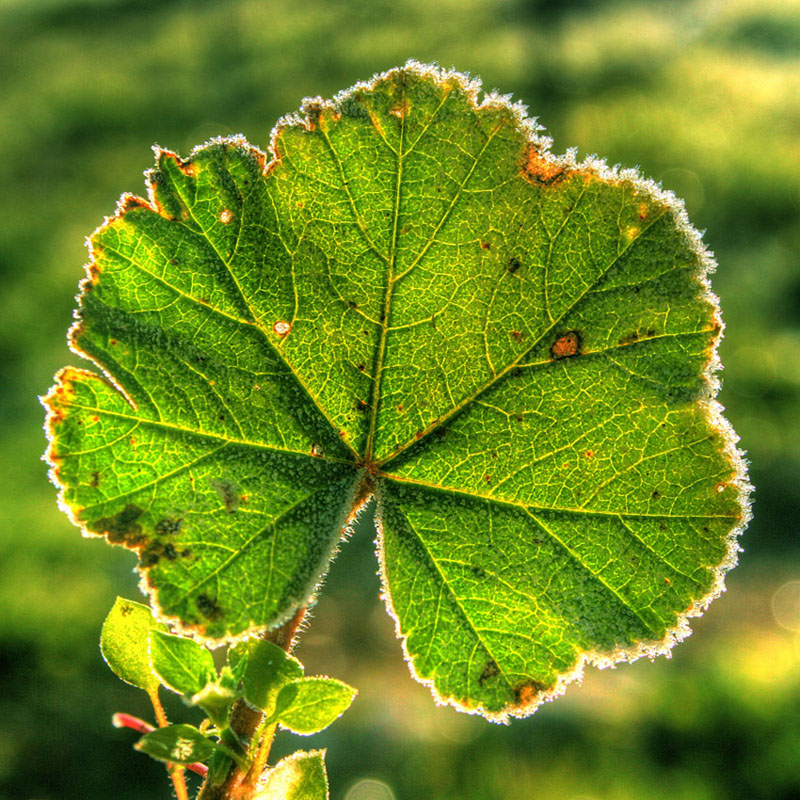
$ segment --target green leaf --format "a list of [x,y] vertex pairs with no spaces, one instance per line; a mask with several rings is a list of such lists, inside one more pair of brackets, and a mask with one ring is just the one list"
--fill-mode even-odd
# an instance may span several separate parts
[[376,496],[384,595],[415,674],[443,701],[496,718],[529,713],[579,675],[586,661],[605,664],[664,651],[688,633],[688,621],[720,593],[748,512],[746,474],[731,431],[714,401],[720,316],[706,279],[713,262],[677,199],[629,170],[613,170],[597,160],[555,155],[522,110],[457,74],[410,63],[324,102],[312,101],[278,125],[268,156],[239,138],[211,141],[184,159],[162,150],[148,179],[149,201],[124,196],[118,212],[91,237],[91,262],[71,343],[115,379],[67,368],[48,397],[49,456],[64,505],[83,529],[138,551],[141,571],[161,612],[202,637],[224,639],[279,623],[309,600],[342,533],[370,497]]
[[357,694],[357,690],[341,681],[326,677],[311,677],[295,680],[281,689],[277,699],[275,713],[283,727],[297,734],[308,735],[325,729],[343,714],[351,704]]
[[215,751],[220,749],[218,745],[207,738],[195,727],[187,724],[179,724],[156,729],[142,737],[133,747],[157,760],[178,764],[188,764],[207,761]]
[[278,695],[282,687],[288,683],[303,676],[303,668],[298,660],[273,643],[258,639],[254,639],[240,644],[229,651],[229,658],[235,674],[243,658],[247,658],[243,673],[244,695],[249,704],[264,711],[268,717],[272,715]]
[[329,800],[328,784],[324,761],[325,750],[304,752],[299,751],[283,759],[268,772],[253,795],[253,800]]
[[229,712],[232,705],[239,697],[239,693],[227,686],[221,681],[214,681],[207,684],[197,693],[190,698],[190,703],[200,707],[206,712],[212,722],[219,728],[227,727],[229,720]]
[[150,693],[157,691],[160,683],[159,678],[153,671],[148,654],[148,642],[151,631],[165,631],[166,627],[156,622],[147,606],[118,596],[104,622],[101,634],[100,647],[103,658],[114,673],[124,681]]
[[153,631],[150,635],[150,658],[153,669],[166,687],[177,693],[191,696],[201,691],[207,684],[216,680],[217,674],[211,653],[204,647],[193,640],[160,631]]

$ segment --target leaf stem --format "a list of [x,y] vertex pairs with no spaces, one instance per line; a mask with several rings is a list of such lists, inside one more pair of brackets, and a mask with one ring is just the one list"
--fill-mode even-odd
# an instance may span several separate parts
[[[113,727],[122,728],[128,728],[140,733],[145,734],[152,732],[155,728],[151,725],[137,717],[133,716],[129,714],[120,712],[113,715],[112,720]],[[195,763],[186,765],[186,768],[204,777],[207,775],[208,769],[206,765],[196,761]]]
[[[188,793],[185,781],[184,768],[171,763],[167,763],[166,767],[172,781],[177,800],[189,800]],[[148,692],[159,727],[167,727],[169,723],[158,694],[158,687]]]
[[[212,783],[208,780],[204,783],[198,796],[198,800],[246,800],[250,797],[255,786],[266,765],[275,731],[275,724],[263,726],[263,713],[250,707],[243,699],[234,704],[231,714],[230,731],[243,742],[252,741],[256,748],[251,747],[249,752],[255,752],[253,759],[242,765],[233,763],[225,779],[220,783]],[[277,645],[289,653],[295,642],[296,636],[306,614],[306,607],[300,607],[292,617],[280,626],[262,633],[263,639]]]

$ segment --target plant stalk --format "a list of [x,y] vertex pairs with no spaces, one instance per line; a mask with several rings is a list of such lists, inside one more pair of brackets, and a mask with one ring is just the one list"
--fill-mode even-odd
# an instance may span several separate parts
[[[198,796],[198,800],[248,800],[266,766],[276,726],[270,725],[261,730],[264,713],[250,707],[242,698],[234,704],[231,715],[230,728],[242,742],[250,742],[255,735],[259,737],[253,762],[248,765],[240,766],[234,763],[223,783],[212,785],[209,780],[204,783]],[[306,614],[306,607],[301,607],[289,620],[279,627],[264,632],[261,638],[282,648],[288,653],[292,650],[298,630]]]
[[[176,764],[168,763],[166,767],[172,781],[177,800],[189,800],[187,787],[185,781],[184,769]],[[169,723],[165,712],[158,696],[158,688],[148,693],[152,704],[157,722],[160,727],[167,727]]]

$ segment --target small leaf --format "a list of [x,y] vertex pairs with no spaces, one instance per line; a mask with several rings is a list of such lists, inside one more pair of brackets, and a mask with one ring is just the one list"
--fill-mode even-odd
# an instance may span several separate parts
[[206,712],[211,720],[217,727],[222,728],[228,726],[228,715],[230,708],[238,697],[238,693],[222,683],[214,681],[206,684],[204,688],[190,698],[190,703],[200,707]]
[[272,643],[262,640],[250,640],[232,649],[229,654],[234,672],[240,659],[245,656],[247,660],[243,678],[245,698],[249,704],[262,710],[270,717],[273,713],[277,696],[282,687],[291,681],[303,677],[303,667],[297,659],[287,654],[283,649]]
[[153,669],[167,688],[177,693],[191,696],[201,691],[208,683],[216,680],[217,676],[211,653],[204,647],[193,640],[160,631],[152,631],[150,638],[150,658]]
[[133,746],[138,750],[158,760],[178,764],[188,764],[207,761],[219,747],[193,726],[185,724],[179,724],[156,729],[144,736]]
[[253,796],[253,800],[328,800],[328,784],[324,761],[325,750],[304,752],[299,751],[282,760],[266,774]]
[[157,690],[160,682],[151,665],[148,654],[148,640],[151,631],[164,631],[167,627],[155,621],[149,607],[118,596],[114,605],[105,620],[102,629],[100,644],[102,656],[114,673],[124,681],[150,693]]
[[297,734],[308,735],[322,730],[339,718],[350,705],[357,694],[357,690],[341,681],[326,677],[309,677],[293,681],[282,689],[278,696],[275,713],[283,727]]

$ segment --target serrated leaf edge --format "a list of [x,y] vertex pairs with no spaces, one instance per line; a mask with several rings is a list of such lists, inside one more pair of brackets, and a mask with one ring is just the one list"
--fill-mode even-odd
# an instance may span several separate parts
[[[492,712],[482,707],[467,708],[456,698],[440,696],[432,679],[425,679],[416,672],[392,602],[383,555],[382,482],[379,477],[369,481],[369,491],[364,490],[368,475],[365,469],[358,474],[341,517],[340,535],[333,543],[326,560],[329,567],[343,541],[352,535],[354,525],[372,499],[376,498],[376,547],[383,598],[413,677],[432,691],[435,701],[466,713],[479,714],[492,721],[506,723],[510,717],[528,717],[543,703],[563,694],[569,684],[581,678],[587,664],[603,668],[619,663],[665,654],[691,633],[689,619],[699,616],[725,589],[724,575],[737,564],[740,547],[737,541],[752,517],[750,499],[753,488],[748,479],[744,452],[737,447],[739,439],[722,413],[724,409],[716,399],[720,386],[716,374],[722,367],[716,350],[724,331],[717,298],[711,290],[708,277],[716,268],[716,261],[703,242],[701,233],[690,224],[684,202],[636,169],[610,165],[593,154],[578,162],[576,148],[569,148],[563,156],[551,153],[552,142],[534,117],[529,119],[527,105],[491,90],[481,95],[483,82],[464,73],[409,59],[404,66],[377,74],[336,94],[331,101],[312,96],[303,100],[299,110],[281,117],[273,128],[267,154],[250,144],[242,135],[216,137],[194,148],[186,160],[212,144],[227,144],[247,148],[261,160],[265,177],[281,162],[277,138],[288,127],[310,127],[310,115],[322,108],[335,110],[359,91],[370,91],[400,69],[431,79],[440,84],[456,80],[475,109],[508,108],[546,166],[564,170],[580,170],[610,184],[629,183],[671,212],[678,231],[684,235],[700,264],[695,276],[719,326],[708,350],[709,358],[701,376],[705,385],[704,397],[698,402],[708,423],[724,440],[724,451],[734,471],[729,484],[735,488],[742,517],[727,535],[726,555],[714,569],[711,590],[680,615],[661,640],[650,640],[606,653],[589,651],[579,656],[572,670],[562,675],[553,688],[536,696],[533,704]],[[243,641],[255,633],[279,626],[320,589],[328,570],[324,568],[318,580],[306,588],[306,595],[268,625],[258,625],[237,636],[211,639],[163,612],[157,603],[157,592],[143,571],[140,587],[150,598],[155,618],[211,647]],[[42,458],[50,465],[49,478],[59,491],[58,506],[87,538],[106,537],[86,530],[64,498],[65,487],[59,480],[57,463],[53,456],[56,415],[51,403],[68,372],[99,377],[89,370],[67,367],[56,373],[56,383],[40,401],[47,411],[44,428],[49,444]],[[90,256],[77,298],[79,308],[86,285],[92,285],[94,261],[90,239],[133,206],[145,206],[158,213],[153,184],[148,183],[149,202],[127,192],[120,197],[115,214],[107,218],[87,240]],[[78,307],[68,335],[71,351],[95,364],[106,381],[136,407],[131,397],[97,361],[77,347],[75,340],[81,324]],[[173,152],[154,145],[155,155],[167,154],[179,159]]]

